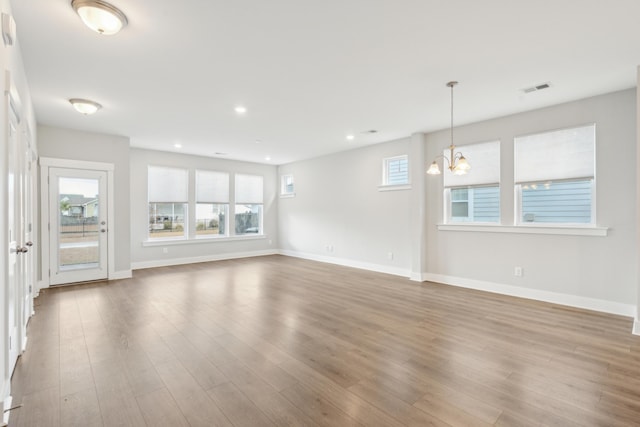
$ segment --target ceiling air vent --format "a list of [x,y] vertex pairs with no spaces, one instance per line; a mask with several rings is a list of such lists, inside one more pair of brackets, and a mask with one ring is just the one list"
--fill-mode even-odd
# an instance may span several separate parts
[[523,89],[524,94],[525,93],[530,93],[550,88],[551,86],[550,82],[546,82]]

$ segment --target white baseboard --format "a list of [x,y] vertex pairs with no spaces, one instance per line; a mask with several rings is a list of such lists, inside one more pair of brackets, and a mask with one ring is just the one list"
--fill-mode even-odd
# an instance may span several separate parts
[[36,289],[34,294],[34,298],[35,297],[39,296],[41,290],[48,287],[49,285],[43,281],[39,280],[36,283]]
[[114,280],[127,279],[132,277],[132,270],[130,269],[128,270],[124,270],[116,271],[112,274],[109,276],[108,280]]
[[[534,289],[477,280],[437,274],[425,273],[421,275],[423,281],[430,281],[455,286],[500,294],[535,300],[591,310],[635,318],[636,314],[636,306],[611,301]],[[635,322],[639,330],[638,321]]]
[[256,251],[232,253],[214,254],[195,257],[166,259],[136,262],[131,263],[132,270],[180,265],[204,262],[226,260],[262,256],[279,254],[277,250],[263,250],[261,251]]
[[636,319],[634,322],[634,324],[632,332],[635,335],[640,335],[640,320],[636,318]]
[[350,259],[333,257],[314,254],[287,250],[279,250],[279,253],[282,255],[305,259],[344,266],[388,274],[405,277],[409,277],[411,274],[409,270],[396,267],[358,261]]
[[12,407],[12,396],[8,395],[7,395],[2,402],[3,418],[2,418],[4,425],[8,425],[11,411],[8,410]]

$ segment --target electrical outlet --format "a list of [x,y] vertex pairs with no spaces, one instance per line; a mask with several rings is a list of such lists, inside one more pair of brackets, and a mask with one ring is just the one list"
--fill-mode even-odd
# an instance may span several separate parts
[[167,254],[168,253],[168,249],[167,247],[163,247],[162,250],[163,254]]
[[522,277],[523,275],[523,268],[519,266],[516,266],[514,270],[514,276],[518,277]]
[[387,256],[389,260],[393,260],[394,259],[394,255],[393,252],[388,252]]

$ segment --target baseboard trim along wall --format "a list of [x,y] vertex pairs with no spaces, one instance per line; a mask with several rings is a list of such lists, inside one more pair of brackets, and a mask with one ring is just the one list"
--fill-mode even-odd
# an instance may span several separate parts
[[112,274],[109,276],[108,280],[118,280],[132,278],[132,270],[130,269],[128,270],[124,270],[116,271]]
[[637,318],[634,322],[634,326],[632,332],[635,335],[639,335],[640,337],[640,320],[638,319]]
[[405,277],[410,277],[411,272],[407,269],[365,262],[357,261],[350,259],[326,256],[289,250],[279,250],[278,253],[282,255],[305,259],[360,269],[382,273]]
[[[466,288],[506,295],[580,308],[635,318],[636,310],[637,306],[610,301],[592,298],[521,287],[452,276],[428,273],[423,273],[422,276],[423,281],[428,281]],[[636,327],[638,323],[636,320]]]
[[131,265],[133,270],[180,265],[205,262],[226,260],[262,256],[279,254],[277,250],[263,250],[261,251],[240,252],[234,253],[230,253],[214,254],[195,257],[179,258],[157,260],[134,262]]

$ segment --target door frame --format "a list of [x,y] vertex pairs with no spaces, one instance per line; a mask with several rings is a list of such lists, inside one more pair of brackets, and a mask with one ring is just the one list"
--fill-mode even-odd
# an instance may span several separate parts
[[39,161],[40,169],[40,217],[41,243],[40,247],[41,261],[41,279],[39,290],[50,286],[50,244],[51,240],[49,222],[50,215],[49,202],[49,168],[56,168],[77,169],[107,172],[107,222],[108,226],[107,241],[107,266],[108,280],[115,279],[115,227],[114,190],[114,174],[115,166],[111,163],[107,163],[56,158],[40,157]]

